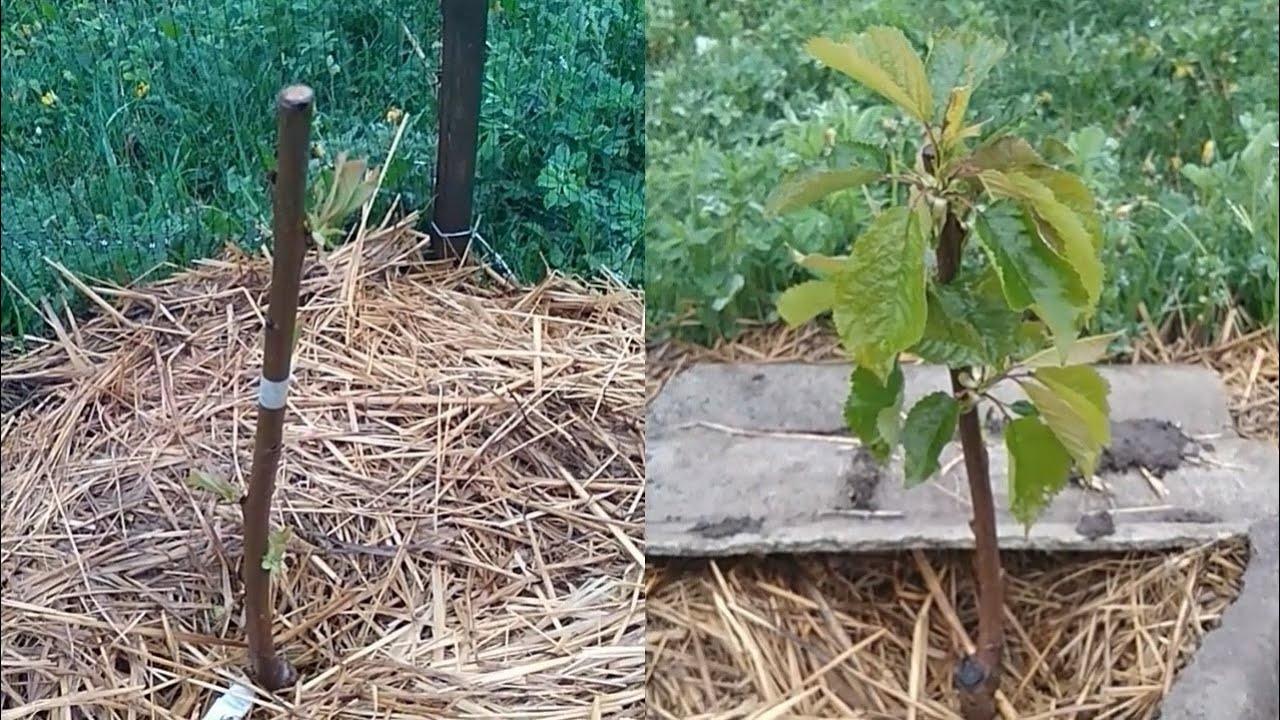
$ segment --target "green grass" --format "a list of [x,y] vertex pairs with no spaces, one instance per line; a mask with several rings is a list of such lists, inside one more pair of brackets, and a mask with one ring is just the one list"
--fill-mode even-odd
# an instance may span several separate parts
[[[247,0],[90,1],[2,0],[1,61],[3,192],[0,214],[4,277],[0,330],[7,336],[34,331],[39,322],[11,285],[33,300],[67,294],[40,259],[47,254],[77,272],[126,283],[162,260],[181,265],[216,251],[228,240],[256,246],[270,217],[265,178],[274,161],[274,94],[284,83],[307,82],[318,91],[313,140],[328,160],[341,149],[382,163],[395,129],[387,114],[395,107],[412,117],[387,176],[383,205],[397,192],[408,209],[428,209],[436,150],[436,82],[440,44],[437,4],[410,0],[274,2]],[[537,278],[548,266],[583,275],[608,270],[628,281],[642,278],[643,164],[643,9],[640,0],[555,0],[505,2],[491,11],[477,169],[476,209],[481,233],[514,270],[525,279]]]
[[[975,111],[994,126],[1011,124],[1029,136],[1055,135],[1073,148],[1076,168],[1101,199],[1107,222],[1109,279],[1094,330],[1134,328],[1143,307],[1158,320],[1172,315],[1211,328],[1232,305],[1260,324],[1275,324],[1278,244],[1276,140],[1278,28],[1276,0],[1220,4],[1145,0],[1058,2],[879,0],[860,2],[803,2],[650,0],[647,68],[646,299],[650,333],[706,340],[735,332],[744,320],[773,320],[776,294],[798,277],[787,246],[807,252],[843,252],[870,217],[866,196],[847,192],[794,215],[768,220],[761,209],[766,195],[790,172],[820,163],[854,158],[870,147],[901,158],[908,144],[897,115],[842,76],[820,69],[800,48],[814,35],[848,36],[874,23],[900,26],[922,50],[932,27],[964,26],[1006,39],[1011,53],[983,86]],[[1202,159],[1206,141],[1213,141],[1213,158]],[[827,149],[828,132],[835,133],[835,150]]]

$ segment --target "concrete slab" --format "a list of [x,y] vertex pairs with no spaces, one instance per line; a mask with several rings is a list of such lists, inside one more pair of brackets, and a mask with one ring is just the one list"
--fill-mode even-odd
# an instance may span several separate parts
[[[827,433],[845,431],[841,408],[848,391],[849,366],[845,364],[708,364],[696,365],[672,379],[650,406],[645,437],[656,438],[687,423],[705,422],[755,430],[782,430]],[[1223,384],[1216,374],[1200,366],[1100,366],[1100,372],[1111,384],[1112,418],[1118,420],[1156,417],[1176,422],[1188,435],[1232,434],[1233,425]],[[935,366],[909,366],[904,368],[906,408],[923,395],[950,388],[946,369]],[[1017,389],[1005,385],[996,396],[1018,399]]]
[[[788,552],[835,552],[972,547],[966,484],[955,443],[943,451],[943,477],[907,491],[903,486],[900,457],[883,469],[869,462],[843,430],[839,415],[848,369],[844,366],[698,366],[673,380],[653,402],[647,428],[647,553],[657,556],[708,556]],[[1189,435],[1219,435],[1197,465],[1185,463],[1154,482],[1134,471],[1106,476],[1107,495],[1074,487],[1064,490],[1028,534],[1008,513],[1004,482],[1008,462],[998,436],[989,447],[1002,546],[1009,549],[1098,550],[1177,547],[1245,534],[1254,520],[1275,514],[1280,503],[1280,460],[1273,445],[1241,440],[1230,433],[1230,417],[1217,376],[1197,368],[1104,367],[1112,386],[1113,417],[1118,420],[1156,417],[1179,423]],[[945,371],[939,368],[912,368],[906,382],[914,397],[946,386]],[[1105,510],[1114,528],[1089,526],[1094,513]]]
[[1258,521],[1250,529],[1249,536],[1252,552],[1241,595],[1224,613],[1221,626],[1207,635],[1188,666],[1181,671],[1161,707],[1160,720],[1274,720],[1280,716],[1280,619],[1275,603],[1280,589],[1280,517],[1273,516]]

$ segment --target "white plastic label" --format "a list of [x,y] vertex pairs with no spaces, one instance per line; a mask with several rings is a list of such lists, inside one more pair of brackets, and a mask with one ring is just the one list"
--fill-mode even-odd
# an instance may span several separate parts
[[252,708],[253,691],[244,685],[236,683],[216,700],[201,719],[204,720],[243,720],[248,714]]

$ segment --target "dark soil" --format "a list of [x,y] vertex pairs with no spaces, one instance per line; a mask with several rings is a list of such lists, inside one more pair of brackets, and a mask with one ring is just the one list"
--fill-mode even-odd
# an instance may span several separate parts
[[883,468],[865,448],[858,447],[851,456],[850,463],[845,472],[846,495],[851,509],[872,511],[876,509],[875,496],[883,474]]
[[1159,477],[1179,467],[1187,456],[1196,451],[1196,443],[1170,421],[1149,418],[1116,422],[1111,423],[1111,446],[1104,450],[1097,469],[1101,473],[1120,473],[1142,467]]
[[744,517],[729,517],[721,520],[713,521],[704,520],[696,523],[690,531],[709,538],[719,538],[730,537],[745,532],[757,532],[762,524],[762,520],[758,518]]

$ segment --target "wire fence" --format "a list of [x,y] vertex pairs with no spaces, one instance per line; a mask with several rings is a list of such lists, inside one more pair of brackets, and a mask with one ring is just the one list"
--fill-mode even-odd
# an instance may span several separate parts
[[[374,209],[380,214],[396,197],[402,210],[424,210],[424,227],[429,221],[436,150],[436,98],[440,49],[440,17],[436,4],[402,0],[357,3],[335,0],[292,3],[96,0],[50,3],[1,1],[0,91],[4,101],[0,235],[4,279],[0,328],[7,337],[39,331],[35,307],[79,302],[54,267],[124,285],[146,278],[161,264],[182,267],[233,242],[251,250],[267,241],[270,207],[267,178],[273,164],[275,92],[286,83],[305,82],[318,92],[312,151],[313,174],[343,151],[382,164],[398,124],[407,116],[406,128]],[[519,278],[534,279],[548,267],[584,274],[606,272],[632,282],[643,276],[643,0],[505,0],[491,4],[473,209],[487,244]]]

